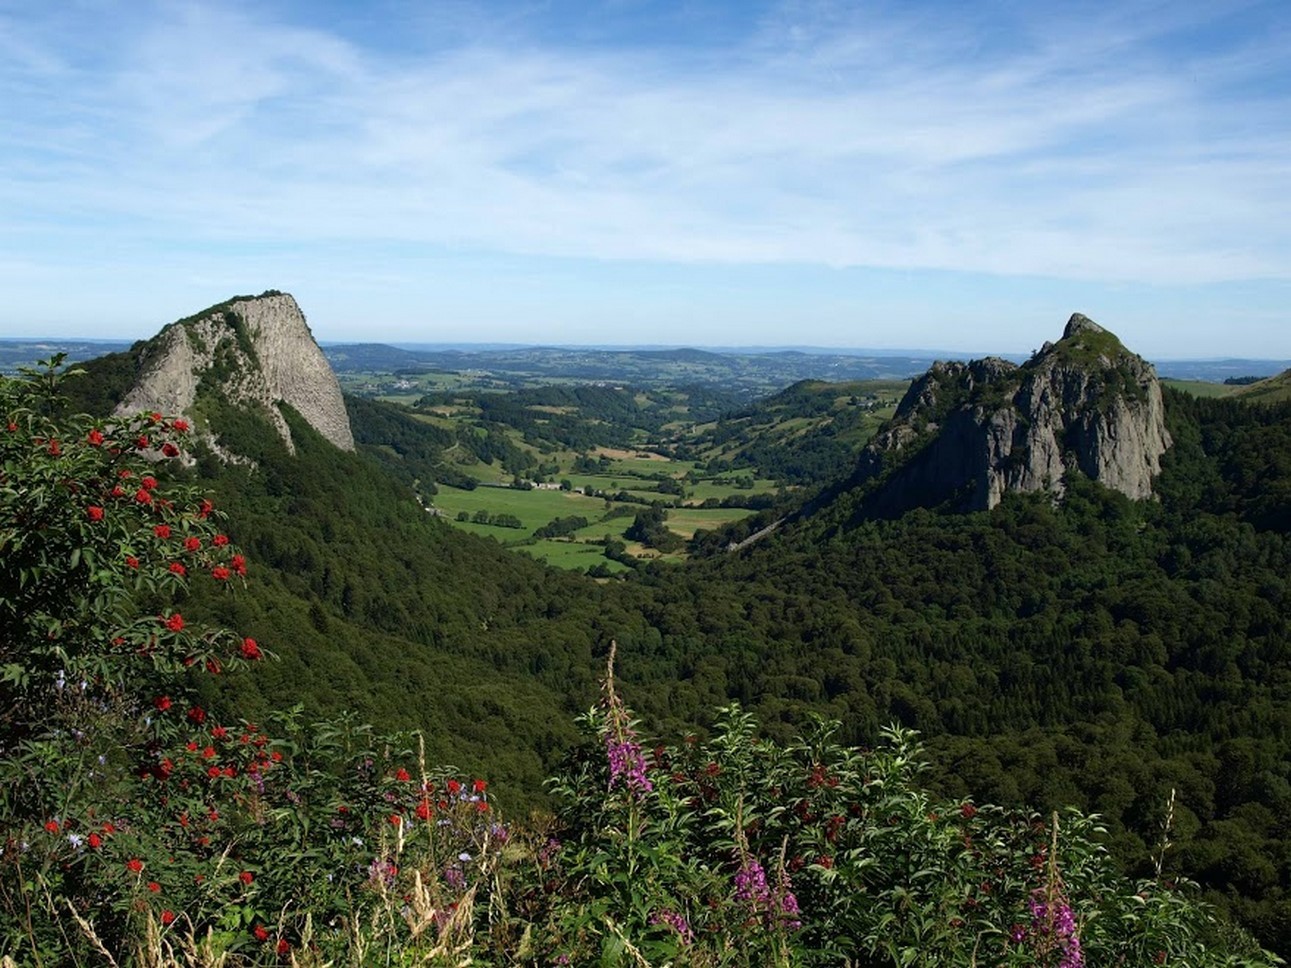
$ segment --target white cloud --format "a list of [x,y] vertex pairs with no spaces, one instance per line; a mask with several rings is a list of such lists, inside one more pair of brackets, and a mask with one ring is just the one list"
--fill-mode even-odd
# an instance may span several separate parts
[[293,25],[257,7],[194,3],[141,6],[122,21],[84,5],[75,42],[66,41],[68,24],[0,19],[0,49],[12,55],[0,82],[24,98],[0,108],[0,219],[16,245],[49,244],[65,225],[138,244],[317,246],[399,243],[598,259],[873,266],[1176,284],[1291,275],[1291,179],[1286,76],[1266,86],[1259,79],[1286,50],[1286,34],[1171,54],[1172,36],[1203,28],[1199,6],[1109,11],[1091,20],[1048,7],[1048,17],[997,23],[966,12],[936,20],[913,4],[851,12],[851,5],[782,6],[737,46],[688,53],[648,46],[595,49],[524,40],[515,23],[495,35],[473,21],[473,40],[388,49],[315,25]]

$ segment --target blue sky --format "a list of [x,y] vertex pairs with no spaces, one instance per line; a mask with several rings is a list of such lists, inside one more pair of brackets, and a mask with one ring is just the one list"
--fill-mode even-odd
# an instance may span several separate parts
[[1149,358],[1236,356],[1291,358],[1291,4],[1276,2],[1068,3],[1043,2],[514,2],[113,2],[0,0],[0,336],[138,337],[227,296],[276,288],[295,294],[320,340],[874,347],[1024,353],[1057,336],[1071,311],[1087,313]]

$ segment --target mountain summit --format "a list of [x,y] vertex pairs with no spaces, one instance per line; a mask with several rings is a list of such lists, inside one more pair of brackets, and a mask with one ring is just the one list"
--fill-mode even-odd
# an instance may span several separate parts
[[324,437],[341,449],[354,451],[354,441],[338,381],[309,329],[304,316],[292,295],[271,291],[256,297],[236,297],[188,318],[172,323],[145,344],[138,362],[139,377],[118,408],[118,412],[158,410],[168,413],[193,413],[195,403],[208,392],[219,394],[231,404],[254,409],[267,419],[294,453],[290,429],[280,407],[288,404]]
[[864,450],[857,476],[863,482],[888,474],[872,500],[877,513],[897,513],[908,508],[950,502],[962,510],[993,509],[1007,492],[1047,491],[1060,498],[1064,490],[1063,475],[1071,468],[1134,499],[1149,498],[1162,454],[1172,443],[1165,426],[1161,390],[1153,366],[1126,349],[1113,334],[1079,312],[1071,316],[1058,343],[1048,343],[1021,367],[998,358],[936,364],[910,387],[891,422]]

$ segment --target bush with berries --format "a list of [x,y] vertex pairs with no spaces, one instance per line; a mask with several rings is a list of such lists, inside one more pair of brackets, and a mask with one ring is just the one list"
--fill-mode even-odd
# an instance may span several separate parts
[[177,958],[272,963],[304,953],[319,957],[366,946],[454,950],[474,935],[475,897],[508,837],[491,812],[485,785],[425,764],[411,736],[381,736],[349,719],[309,724],[293,709],[262,727],[197,703],[197,681],[272,659],[272,651],[248,636],[188,620],[177,604],[194,581],[234,586],[248,579],[248,563],[224,529],[224,517],[200,491],[177,480],[192,432],[186,421],[152,413],[102,419],[60,414],[59,383],[68,376],[53,359],[41,370],[0,382],[0,953],[20,964],[94,963],[106,957],[150,963]]

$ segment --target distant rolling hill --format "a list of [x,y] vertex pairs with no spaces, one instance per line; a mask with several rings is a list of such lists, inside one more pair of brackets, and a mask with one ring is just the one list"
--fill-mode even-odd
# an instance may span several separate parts
[[476,379],[514,387],[576,381],[650,388],[697,386],[717,388],[748,400],[767,395],[803,380],[845,381],[884,379],[907,380],[927,369],[935,361],[933,356],[856,355],[848,351],[811,353],[790,350],[755,353],[737,353],[689,348],[667,349],[609,349],[570,347],[514,347],[470,349],[459,347],[405,349],[376,344],[324,345],[323,351],[343,381],[348,373],[386,373],[405,375],[433,372],[469,374]]
[[[750,398],[769,394],[802,380],[830,380],[910,379],[926,371],[934,361],[973,355],[910,351],[897,352],[859,349],[820,350],[735,348],[711,349],[685,348],[528,347],[481,344],[405,344],[363,343],[328,343],[321,348],[337,374],[372,372],[484,371],[504,381],[517,384],[574,380],[628,382],[638,386],[693,384],[717,385]],[[0,339],[0,373],[9,373],[58,352],[67,353],[70,362],[85,360],[130,348],[132,340],[34,338]],[[1220,383],[1232,377],[1270,377],[1291,367],[1291,360],[1207,359],[1162,361],[1155,365],[1162,379]]]
[[125,340],[24,339],[0,339],[0,373],[10,374],[18,372],[19,367],[28,366],[59,353],[67,354],[67,362],[79,362],[127,349],[132,345],[131,341]]
[[802,380],[773,395],[726,414],[714,422],[699,424],[674,447],[674,454],[707,463],[711,467],[754,468],[760,476],[778,479],[783,483],[816,484],[849,473],[859,450],[872,436],[882,421],[891,416],[896,404],[910,383],[906,380],[870,380],[829,383],[817,380]]

